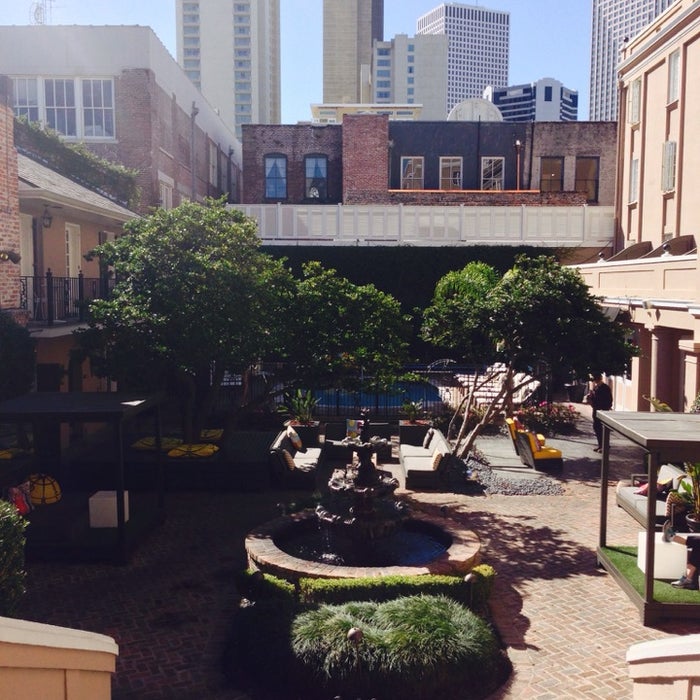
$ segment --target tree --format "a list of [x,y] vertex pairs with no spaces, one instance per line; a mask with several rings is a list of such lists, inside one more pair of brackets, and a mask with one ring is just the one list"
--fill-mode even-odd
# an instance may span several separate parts
[[29,391],[34,380],[35,364],[35,342],[26,328],[18,324],[9,313],[0,312],[0,346],[2,357],[0,364],[0,400],[16,397]]
[[223,200],[209,200],[203,205],[188,202],[172,210],[158,209],[150,216],[127,223],[126,235],[95,250],[105,264],[113,266],[116,283],[111,299],[92,302],[90,330],[80,336],[95,369],[119,381],[121,388],[172,388],[182,401],[184,441],[195,442],[212,407],[226,372],[245,374],[257,360],[286,346],[289,306],[294,294],[294,281],[281,263],[260,252],[255,221],[235,210],[227,209]]
[[299,281],[294,306],[294,315],[297,320],[290,356],[294,363],[297,382],[303,385],[317,387],[328,386],[354,388],[363,375],[371,378],[379,385],[387,385],[400,373],[406,359],[409,319],[402,315],[399,302],[392,296],[379,290],[372,284],[356,285],[332,270],[325,269],[317,262],[309,262],[303,266],[303,278]]
[[499,392],[486,407],[482,418],[472,430],[467,430],[467,419],[474,406],[474,397],[480,386],[493,381],[495,377],[475,374],[464,401],[457,411],[463,418],[454,454],[466,456],[484,425],[512,405],[512,397],[519,387],[512,381],[517,372],[542,380],[548,376],[587,375],[591,370],[620,375],[628,366],[635,350],[626,338],[626,328],[606,316],[576,270],[560,266],[553,257],[542,256],[535,258],[520,256],[513,267],[500,279],[482,263],[470,263],[461,272],[451,273],[439,280],[431,306],[425,310],[422,331],[424,339],[446,350],[460,352],[463,359],[484,367],[496,362],[503,363]]

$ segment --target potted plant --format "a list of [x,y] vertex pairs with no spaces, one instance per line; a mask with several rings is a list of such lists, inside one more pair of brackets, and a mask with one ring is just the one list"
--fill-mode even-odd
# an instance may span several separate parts
[[415,400],[406,399],[401,406],[401,412],[405,415],[408,422],[412,424],[417,424],[419,416],[424,416],[423,404],[422,400],[413,401]]
[[425,415],[423,401],[406,399],[401,406],[401,412],[406,418],[399,421],[399,439],[401,443],[406,444],[421,445],[426,434],[429,428],[429,422],[423,419]]
[[285,393],[283,404],[277,410],[288,418],[284,425],[293,425],[304,444],[313,445],[318,442],[318,422],[314,420],[314,412],[319,401],[310,390],[295,389],[297,391]]
[[678,488],[678,492],[685,503],[688,510],[686,517],[686,522],[691,532],[700,532],[700,462],[685,462],[684,467],[685,471],[689,478],[681,481]]

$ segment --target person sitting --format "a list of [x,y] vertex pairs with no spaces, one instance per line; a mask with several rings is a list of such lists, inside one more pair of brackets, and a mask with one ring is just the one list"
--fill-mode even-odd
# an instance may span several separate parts
[[672,528],[671,521],[667,520],[664,524],[662,530],[662,539],[666,542],[675,542],[686,545],[687,551],[685,572],[676,580],[670,583],[675,588],[694,590],[698,590],[699,586],[698,582],[700,566],[700,536],[695,536],[682,533],[678,533]]

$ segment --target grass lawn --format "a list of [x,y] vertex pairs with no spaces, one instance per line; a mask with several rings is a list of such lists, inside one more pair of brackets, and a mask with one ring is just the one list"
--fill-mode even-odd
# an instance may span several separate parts
[[[644,594],[645,575],[637,565],[637,547],[626,546],[612,547],[602,547],[602,549],[622,575],[643,598]],[[700,604],[700,590],[677,589],[672,587],[670,581],[654,580],[654,598],[657,602],[680,604]]]

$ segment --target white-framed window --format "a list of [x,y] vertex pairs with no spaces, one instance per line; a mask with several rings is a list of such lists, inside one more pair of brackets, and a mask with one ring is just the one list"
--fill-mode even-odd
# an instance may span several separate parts
[[265,197],[268,199],[287,199],[287,158],[283,155],[267,155],[264,160],[265,184]]
[[636,79],[629,84],[628,89],[628,124],[638,124],[640,119],[641,93],[641,79]]
[[13,77],[13,108],[15,116],[25,116],[29,121],[43,123],[66,138],[83,138],[89,140],[114,139],[116,134],[115,127],[114,82],[112,78],[93,77],[83,78],[21,77]]
[[328,171],[327,157],[324,155],[310,155],[305,157],[305,197],[308,199],[314,199],[320,201],[326,201],[327,197]]
[[667,141],[663,144],[662,167],[661,185],[663,192],[669,192],[675,189],[676,161],[676,149],[677,145],[675,141]]
[[440,157],[440,189],[447,190],[462,189],[462,166],[463,162],[461,157],[448,156],[450,157]]
[[629,186],[628,203],[632,204],[638,201],[639,177],[639,158],[632,158],[630,163],[629,180]]
[[424,189],[424,158],[421,156],[403,156],[401,159],[401,189]]
[[481,157],[481,190],[503,190],[504,186],[504,157]]
[[669,56],[668,63],[668,97],[667,95],[668,104],[671,104],[678,100],[679,96],[680,63],[680,51],[676,50]]
[[159,180],[159,199],[161,208],[168,210],[173,208],[173,185],[162,180]]

